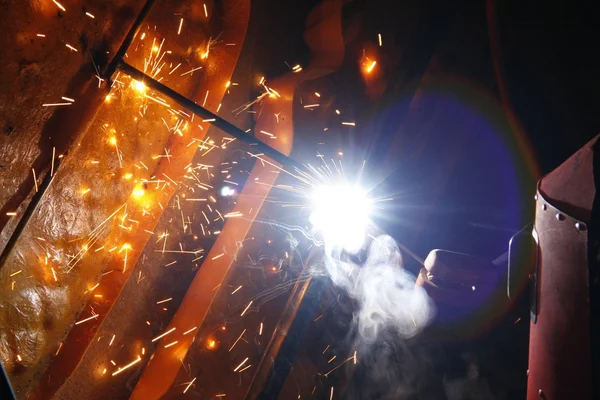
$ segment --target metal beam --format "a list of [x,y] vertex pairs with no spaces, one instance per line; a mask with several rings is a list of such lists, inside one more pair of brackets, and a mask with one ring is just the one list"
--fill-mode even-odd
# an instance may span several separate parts
[[147,0],[130,29],[128,33],[114,57],[103,73],[103,77],[108,81],[115,72],[126,53],[129,47],[136,36],[142,24],[145,20],[150,12],[156,0]]
[[255,146],[259,151],[288,169],[296,169],[300,170],[304,169],[301,164],[257,139],[226,120],[210,111],[165,85],[156,80],[134,67],[128,64],[121,58],[117,64],[117,68],[124,73],[129,75],[134,79],[141,81],[147,86],[156,91],[170,98],[183,107],[191,111],[195,114],[203,118],[207,122],[235,138],[246,143],[251,146]]

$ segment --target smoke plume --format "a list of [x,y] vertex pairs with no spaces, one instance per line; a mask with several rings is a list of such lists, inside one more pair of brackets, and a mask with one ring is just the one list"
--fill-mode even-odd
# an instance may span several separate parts
[[386,235],[381,235],[372,241],[368,249],[365,262],[361,265],[342,258],[339,250],[326,247],[326,269],[334,284],[345,289],[358,304],[358,308],[354,315],[357,331],[361,342],[368,345],[377,341],[381,333],[390,331],[404,339],[411,338],[424,329],[434,315],[434,306],[424,289],[415,285],[415,278],[403,268],[402,256],[394,239]]
[[385,399],[406,400],[443,398],[443,388],[437,388],[433,383],[435,375],[431,344],[424,345],[417,335],[428,325],[435,313],[435,306],[423,288],[415,285],[415,277],[404,269],[402,255],[394,239],[385,234],[374,238],[364,253],[352,256],[338,248],[329,246],[325,240],[325,269],[335,286],[344,290],[354,301],[352,327],[348,337],[353,351],[357,350],[360,367],[348,366],[347,372],[353,376],[343,397],[348,400],[357,399]]

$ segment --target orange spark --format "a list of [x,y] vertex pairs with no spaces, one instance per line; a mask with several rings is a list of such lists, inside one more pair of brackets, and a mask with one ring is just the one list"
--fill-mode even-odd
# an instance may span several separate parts
[[52,1],[57,5],[57,7],[60,9],[64,12],[66,12],[66,10],[63,5],[58,2],[55,0]]
[[138,358],[132,362],[120,368],[111,375],[114,376],[118,374],[136,364],[141,361],[142,358],[139,355]]
[[366,68],[367,73],[371,73],[376,65],[377,63],[376,61],[372,61],[370,65]]
[[249,357],[246,357],[234,370],[234,372],[237,372],[238,368],[239,369],[248,361]]

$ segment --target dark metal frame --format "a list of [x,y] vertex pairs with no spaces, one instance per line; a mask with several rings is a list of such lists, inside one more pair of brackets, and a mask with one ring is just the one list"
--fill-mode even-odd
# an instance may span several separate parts
[[161,83],[134,67],[128,64],[118,55],[114,61],[117,69],[129,75],[136,80],[141,81],[147,86],[156,91],[172,99],[195,114],[205,119],[205,121],[235,138],[257,148],[259,151],[283,166],[292,169],[303,169],[302,165],[284,154],[260,141],[229,122],[165,85]]
[[13,391],[7,374],[1,362],[0,363],[0,369],[2,373],[0,375],[0,398],[5,399],[16,399],[16,397]]

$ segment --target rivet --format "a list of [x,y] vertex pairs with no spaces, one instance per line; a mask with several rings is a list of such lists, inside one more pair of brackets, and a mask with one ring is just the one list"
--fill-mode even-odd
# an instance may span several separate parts
[[539,389],[538,393],[540,397],[544,397],[544,393],[543,393],[542,389]]
[[536,200],[537,202],[538,198],[538,195],[537,194],[534,196],[534,200]]
[[575,225],[576,229],[579,231],[583,230],[583,225],[581,223],[577,222]]
[[542,210],[546,211],[545,210],[547,209],[547,205],[545,204],[542,205]]
[[565,218],[561,213],[557,213],[556,215],[556,219],[559,221],[563,221]]

